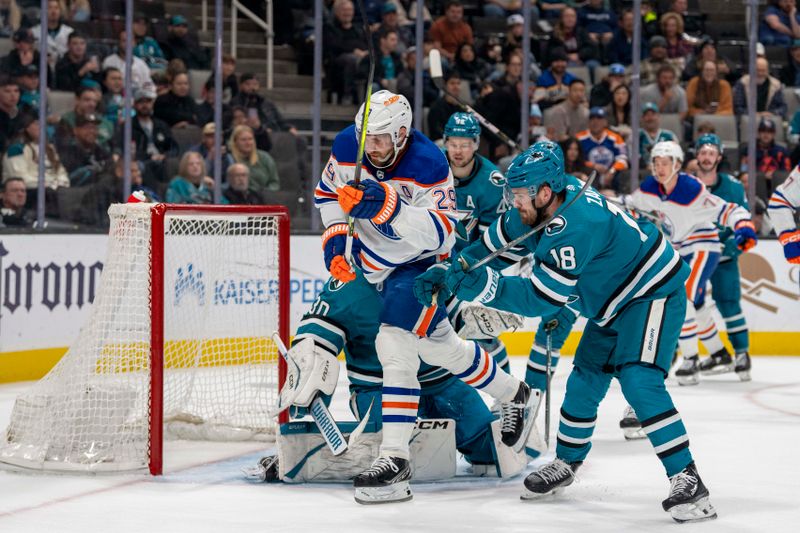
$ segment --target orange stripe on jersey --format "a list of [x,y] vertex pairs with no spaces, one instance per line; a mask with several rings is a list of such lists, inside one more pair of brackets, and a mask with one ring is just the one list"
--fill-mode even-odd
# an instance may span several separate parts
[[481,350],[481,354],[484,359],[484,366],[479,375],[474,378],[472,380],[465,382],[469,385],[473,385],[471,384],[478,382],[488,371],[490,367],[490,359],[484,350]]
[[331,193],[323,191],[322,191],[318,189],[318,190],[315,191],[315,196],[320,196],[333,199],[337,199],[338,195],[335,193]]
[[[694,262],[693,263],[689,278],[687,280],[685,286],[687,290],[687,294],[690,292],[700,274],[705,263],[706,251],[699,251]],[[695,295],[693,294],[689,297],[691,298]]]
[[707,234],[701,234],[693,235],[687,238],[685,241],[689,241],[693,240],[704,239],[714,238],[718,237],[718,233],[709,233]]
[[374,271],[379,271],[383,269],[384,268],[375,265],[367,259],[367,256],[362,252],[360,255],[363,264],[364,264]]
[[453,228],[452,222],[447,218],[447,216],[437,211],[432,211],[437,215],[441,218],[446,229],[448,234],[452,232]]
[[425,184],[419,183],[416,179],[412,178],[404,177],[398,177],[396,176],[391,179],[394,181],[402,181],[411,182],[416,185],[422,188],[430,188],[434,187],[439,186],[446,183],[449,177],[447,176],[441,180],[437,182],[430,184]]
[[414,410],[418,409],[418,403],[406,402],[382,402],[382,407],[385,408],[415,409]]
[[795,207],[787,201],[780,197],[776,195],[774,195],[769,199],[770,203],[775,202],[775,203],[779,203],[791,208]]
[[698,335],[702,336],[709,333],[715,329],[717,327],[713,324],[706,329],[707,330],[700,331],[699,330]]
[[432,320],[437,309],[437,305],[433,305],[426,310],[419,328],[414,332],[419,338],[426,337],[426,333],[429,326]]

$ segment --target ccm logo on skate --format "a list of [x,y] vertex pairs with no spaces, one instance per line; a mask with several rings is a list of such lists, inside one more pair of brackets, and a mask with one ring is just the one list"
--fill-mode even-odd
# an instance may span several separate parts
[[449,424],[449,420],[418,420],[416,423],[416,429],[444,429],[448,428]]

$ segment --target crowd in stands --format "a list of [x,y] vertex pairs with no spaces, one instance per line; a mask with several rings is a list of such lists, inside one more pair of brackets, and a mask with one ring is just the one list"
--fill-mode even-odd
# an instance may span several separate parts
[[[95,0],[49,1],[47,12],[47,85],[49,98],[74,101],[56,113],[48,101],[45,125],[39,123],[39,2],[23,4],[24,0],[0,0],[0,36],[11,50],[0,55],[0,174],[2,178],[2,219],[0,226],[30,226],[34,218],[38,181],[40,128],[45,127],[47,141],[44,151],[46,217],[50,220],[60,220],[102,228],[108,225],[107,206],[122,199],[125,170],[123,162],[124,131],[126,31],[95,38],[91,25],[111,25],[111,19],[95,20]],[[201,46],[186,17],[176,14],[159,19],[137,12],[133,21],[133,47],[131,77],[132,134],[130,179],[134,189],[141,189],[153,200],[198,204],[213,203],[215,135],[214,109],[215,93],[210,50]],[[222,203],[266,204],[281,183],[276,164],[270,153],[276,131],[296,136],[299,149],[306,150],[293,125],[286,122],[276,106],[261,95],[259,79],[252,73],[236,73],[236,59],[223,55],[223,112],[221,128]],[[197,70],[211,72],[197,101],[190,92],[190,73]]]
[[[440,51],[444,61],[446,90],[466,101],[513,139],[521,139],[520,111],[523,75],[530,81],[529,140],[550,139],[563,144],[569,169],[576,174],[600,173],[599,186],[621,193],[629,186],[632,138],[638,138],[640,177],[646,174],[650,148],[660,140],[675,139],[689,152],[698,134],[711,131],[720,135],[725,145],[724,171],[747,174],[745,125],[749,84],[744,20],[737,35],[721,37],[713,31],[714,13],[701,13],[690,0],[643,0],[641,9],[640,108],[632,107],[631,81],[635,16],[629,0],[531,0],[532,22],[526,31],[521,0],[364,0],[376,57],[374,90],[387,89],[404,94],[413,104],[416,49]],[[272,151],[276,131],[293,135],[300,154],[307,154],[304,139],[263,94],[259,80],[253,73],[237,72],[235,58],[223,56],[223,124],[214,124],[214,72],[206,81],[198,100],[191,96],[191,71],[210,69],[210,51],[199,45],[196,32],[181,13],[158,18],[138,12],[133,21],[133,151],[137,169],[130,178],[155,199],[193,203],[212,202],[215,151],[222,151],[223,201],[234,203],[269,203],[270,194],[282,188]],[[121,165],[124,98],[125,31],[116,31],[111,39],[96,39],[85,29],[95,21],[95,0],[48,1],[47,85],[52,92],[75,94],[73,110],[47,114],[46,179],[48,214],[57,218],[62,189],[80,189],[83,209],[70,211],[77,221],[101,226],[107,222],[103,207],[121,195],[123,169]],[[795,0],[772,0],[762,9],[756,74],[758,126],[756,190],[764,199],[800,159],[800,21]],[[11,38],[14,47],[0,61],[0,137],[5,224],[31,218],[5,212],[20,201],[20,186],[24,186],[28,208],[36,198],[39,94],[38,21],[18,5],[31,0],[0,0],[0,37]],[[352,0],[325,0],[323,47],[326,96],[331,103],[357,105],[363,98],[369,64],[367,36],[362,19]],[[435,87],[424,61],[423,81],[424,130],[434,141],[441,141],[444,123],[459,107],[454,99]],[[308,74],[312,29],[278,23],[275,38],[296,46],[299,72]],[[480,151],[500,164],[509,160],[509,148],[486,131]],[[281,21],[295,10],[313,13],[310,0],[288,0],[272,4]],[[423,16],[424,41],[415,42],[415,20]],[[216,129],[221,127],[223,146],[214,146]],[[530,49],[523,50],[525,31],[530,33]],[[632,118],[639,115],[639,131],[632,130]],[[523,73],[526,55],[531,69]]]

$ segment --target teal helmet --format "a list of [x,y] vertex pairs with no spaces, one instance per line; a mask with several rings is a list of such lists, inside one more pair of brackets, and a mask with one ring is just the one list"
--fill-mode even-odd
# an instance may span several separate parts
[[711,133],[707,133],[700,136],[697,140],[695,144],[695,151],[698,152],[702,146],[707,145],[711,145],[717,148],[719,154],[723,154],[723,145],[721,140],[718,135]]
[[469,138],[478,141],[481,134],[481,127],[479,122],[471,113],[461,112],[456,112],[449,117],[444,129],[444,138],[454,137]]
[[547,184],[554,193],[559,193],[566,188],[566,179],[564,169],[564,157],[561,147],[557,143],[550,141],[539,141],[516,157],[509,166],[505,174],[507,187],[511,189],[520,188],[528,188],[532,197],[535,195],[541,185]]

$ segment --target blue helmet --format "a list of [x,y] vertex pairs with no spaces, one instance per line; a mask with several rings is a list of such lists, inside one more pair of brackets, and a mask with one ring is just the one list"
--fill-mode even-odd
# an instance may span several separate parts
[[505,174],[507,186],[512,189],[517,188],[529,188],[531,195],[535,195],[542,184],[547,184],[553,192],[558,193],[566,188],[566,179],[564,169],[564,156],[561,148],[557,143],[550,141],[539,141],[516,157],[508,168]]
[[697,140],[695,144],[695,150],[699,151],[702,146],[707,145],[711,145],[717,148],[719,154],[723,154],[723,145],[721,140],[718,135],[711,133],[707,133],[700,136]]
[[449,117],[444,129],[444,138],[453,137],[471,138],[477,141],[481,134],[481,126],[477,119],[470,113],[460,112],[456,112]]

